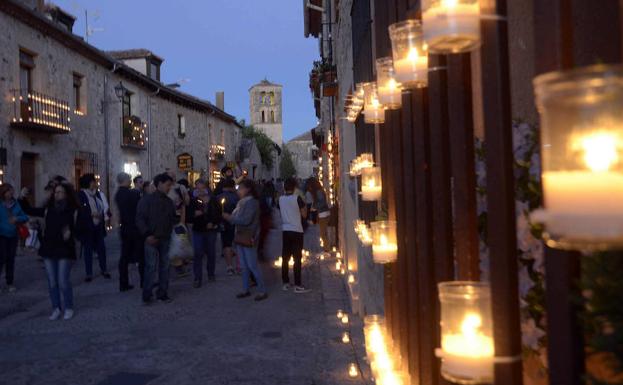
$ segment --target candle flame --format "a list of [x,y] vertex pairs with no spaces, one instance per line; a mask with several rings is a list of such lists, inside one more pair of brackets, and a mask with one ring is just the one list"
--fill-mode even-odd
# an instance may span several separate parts
[[380,237],[380,245],[383,246],[387,246],[389,242],[388,241],[387,236],[385,234],[381,234]]
[[479,314],[472,313],[468,313],[463,320],[461,326],[461,333],[468,338],[474,338],[478,334],[478,330],[482,325],[482,319]]
[[367,183],[367,187],[371,188],[375,187],[376,184],[374,179],[368,179]]
[[419,55],[418,51],[416,47],[412,47],[414,48],[411,48],[407,56],[407,59],[412,62],[414,63],[417,62]]
[[440,4],[444,7],[451,8],[455,8],[458,4],[458,0],[442,0]]
[[583,160],[590,170],[594,172],[604,172],[608,170],[619,161],[619,156],[618,151],[622,146],[616,134],[605,131],[601,131],[576,139],[572,145],[573,149],[583,151],[584,155]]

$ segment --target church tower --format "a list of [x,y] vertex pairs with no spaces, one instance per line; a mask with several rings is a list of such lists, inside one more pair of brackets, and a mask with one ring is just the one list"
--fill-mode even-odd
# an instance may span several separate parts
[[282,86],[270,82],[266,79],[249,88],[250,100],[250,124],[262,131],[281,147],[283,143],[282,133],[283,131],[282,114]]

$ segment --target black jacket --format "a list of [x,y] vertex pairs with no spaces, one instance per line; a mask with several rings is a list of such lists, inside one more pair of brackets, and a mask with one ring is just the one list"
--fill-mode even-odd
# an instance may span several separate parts
[[[75,243],[75,214],[76,210],[65,206],[55,206],[48,208],[45,212],[45,230],[41,241],[41,245],[38,254],[44,258],[57,259],[67,259],[76,260]],[[63,236],[64,229],[69,229],[70,233],[69,239],[65,240]]]
[[176,216],[175,207],[171,199],[166,195],[156,190],[155,192],[144,196],[139,202],[137,209],[136,220],[136,225],[141,235],[145,237],[154,235],[157,239],[168,239],[171,235],[173,228],[177,221]]
[[[194,198],[191,202],[189,213],[193,218],[193,231],[198,232],[217,231],[219,226],[222,221],[222,210],[218,201],[213,196],[206,206],[205,202],[201,202],[198,198]],[[203,215],[197,217],[195,214],[199,210],[204,211]],[[209,229],[206,226],[211,223],[213,227]]]
[[139,232],[136,223],[137,206],[141,198],[140,193],[136,190],[131,189],[127,187],[120,187],[115,195],[115,201],[119,210],[120,217],[121,233],[130,236],[138,236]]

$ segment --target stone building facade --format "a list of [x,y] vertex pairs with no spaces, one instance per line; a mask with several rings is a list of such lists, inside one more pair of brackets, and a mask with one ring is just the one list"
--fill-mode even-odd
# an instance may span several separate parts
[[306,179],[317,174],[318,166],[318,150],[313,142],[311,132],[308,131],[292,139],[285,144],[285,146],[290,153],[297,173],[297,177]]
[[0,3],[0,147],[7,157],[0,157],[2,180],[18,187],[30,187],[34,193],[34,203],[40,203],[44,186],[53,175],[63,175],[74,183],[83,174],[91,172],[99,175],[103,192],[111,195],[115,189],[114,176],[121,171],[150,178],[166,169],[175,169],[179,177],[195,179],[201,176],[208,177],[214,164],[210,161],[212,145],[217,144],[224,148],[223,162],[235,162],[241,136],[241,127],[235,118],[210,103],[163,84],[160,80],[160,66],[163,60],[147,50],[120,51],[105,53],[88,44],[71,32],[72,17],[56,7],[36,1],[7,0]]

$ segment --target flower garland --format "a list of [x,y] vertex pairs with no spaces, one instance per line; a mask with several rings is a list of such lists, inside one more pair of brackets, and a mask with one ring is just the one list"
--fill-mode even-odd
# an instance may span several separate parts
[[[513,121],[513,134],[514,167],[516,196],[517,236],[520,304],[521,308],[521,327],[524,358],[537,362],[536,374],[529,377],[545,378],[547,361],[545,324],[544,251],[541,239],[542,228],[530,222],[529,213],[539,207],[541,199],[540,174],[540,160],[538,134],[537,128],[525,122]],[[482,276],[485,281],[489,279],[489,250],[486,242],[487,236],[486,176],[485,157],[485,142],[477,137],[475,144],[476,156],[477,196],[478,219],[480,239],[480,256]]]

